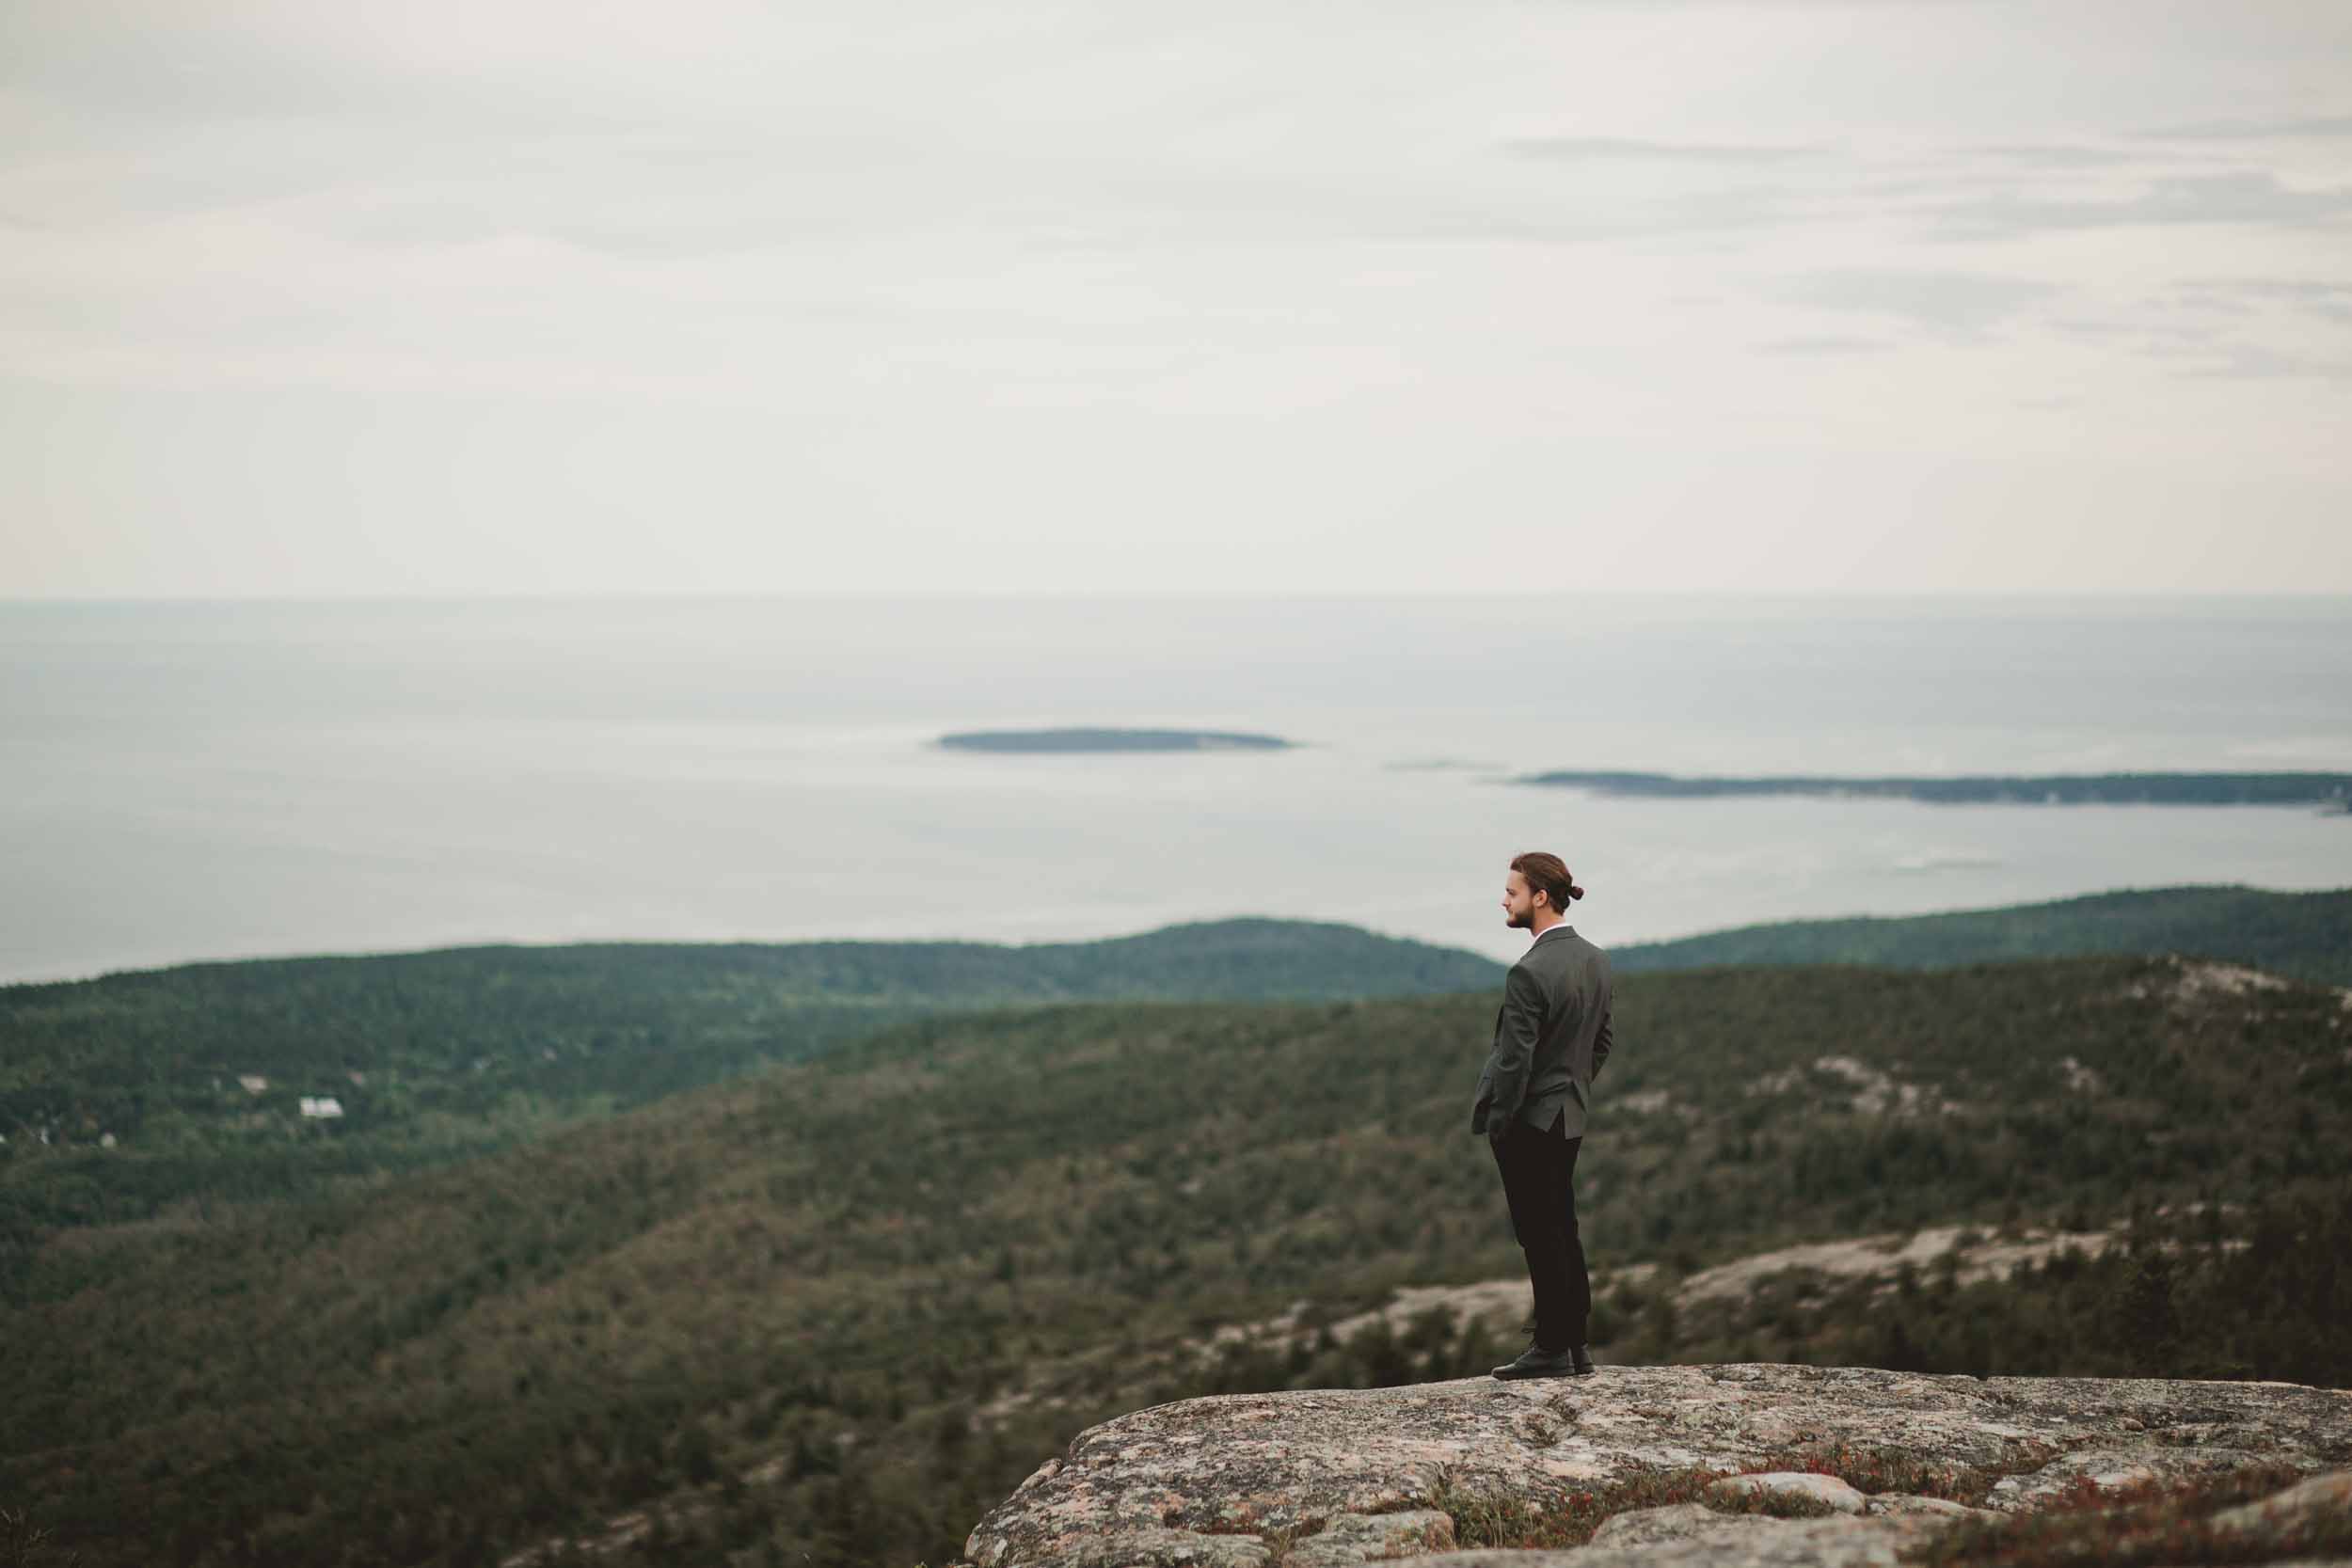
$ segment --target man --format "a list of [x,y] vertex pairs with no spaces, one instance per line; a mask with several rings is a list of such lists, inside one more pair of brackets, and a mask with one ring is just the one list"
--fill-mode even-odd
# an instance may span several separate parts
[[1576,933],[1563,919],[1569,902],[1585,895],[1557,855],[1529,851],[1511,860],[1502,902],[1508,927],[1533,932],[1532,946],[1508,974],[1490,1055],[1479,1084],[1471,1129],[1486,1134],[1500,1171],[1515,1237],[1524,1255],[1534,1299],[1534,1342],[1513,1363],[1493,1369],[1495,1378],[1508,1379],[1592,1374],[1587,1342],[1591,1301],[1589,1276],[1578,1229],[1572,1180],[1595,1080],[1612,1047],[1610,963],[1604,952]]

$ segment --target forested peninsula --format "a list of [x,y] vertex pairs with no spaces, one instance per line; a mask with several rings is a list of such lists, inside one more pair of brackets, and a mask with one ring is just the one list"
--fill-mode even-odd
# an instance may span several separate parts
[[1788,795],[1904,800],[1938,804],[2034,804],[2313,805],[2331,813],[2352,813],[2352,774],[2327,772],[2231,773],[2146,772],[2074,775],[1870,777],[1832,776],[1679,776],[1644,771],[1563,771],[1521,775],[1509,782],[1539,786],[1578,788],[1608,796],[1668,799],[1712,799]]

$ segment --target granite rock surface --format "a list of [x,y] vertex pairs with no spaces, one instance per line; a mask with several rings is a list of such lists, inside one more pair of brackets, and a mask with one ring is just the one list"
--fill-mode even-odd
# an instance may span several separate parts
[[[1587,1568],[1704,1561],[1889,1563],[1916,1532],[1948,1528],[1950,1509],[1900,1496],[1905,1469],[1996,1481],[1983,1500],[1994,1511],[2032,1510],[2069,1491],[2209,1476],[2257,1464],[2317,1474],[2352,1466],[2352,1392],[2258,1383],[1975,1377],[1770,1365],[1603,1369],[1596,1377],[1505,1383],[1485,1377],[1373,1390],[1311,1390],[1200,1398],[1140,1410],[1084,1431],[977,1524],[964,1549],[977,1568],[1033,1568],[1321,1561],[1302,1555],[1327,1530],[1332,1561],[1411,1556],[1431,1566],[1489,1562],[1541,1568],[1553,1557]],[[1485,1492],[1544,1508],[1575,1494],[1601,1494],[1655,1473],[1710,1470],[1725,1476],[1810,1469],[1812,1458],[1838,1470],[1864,1495],[1862,1516],[1792,1520],[1733,1513],[1723,1529],[1683,1512],[1684,1535],[1640,1534],[1633,1524],[1572,1552],[1446,1551],[1448,1531],[1340,1521],[1431,1510],[1446,1497]],[[1886,1465],[1888,1485],[1873,1486],[1872,1462]]]

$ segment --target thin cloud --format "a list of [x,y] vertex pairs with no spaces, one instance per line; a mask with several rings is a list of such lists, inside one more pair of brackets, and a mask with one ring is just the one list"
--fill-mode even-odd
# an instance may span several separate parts
[[2216,141],[2332,138],[2352,136],[2352,114],[2268,119],[2218,119],[2144,129],[2128,134],[2145,139]]
[[1548,200],[1539,209],[1518,198],[1486,200],[1473,207],[1465,202],[1395,223],[1368,227],[1364,235],[1375,239],[1537,245],[1572,245],[1789,230],[1838,214],[1837,204],[1800,189],[1756,181],[1682,191],[1646,191],[1637,198],[1597,203]]
[[1947,337],[1976,338],[2063,293],[2061,286],[2042,280],[1982,273],[1891,269],[1833,269],[1809,274],[1782,287],[1782,298],[1819,309],[1879,315]]
[[2121,199],[2053,198],[2006,195],[1949,204],[1932,210],[1931,225],[1947,238],[1998,239],[2061,231],[2123,228],[2232,224],[2297,229],[2332,229],[2352,216],[2352,186],[2307,190],[2290,187],[2267,172],[2240,171],[2223,174],[2174,176],[2153,182],[2137,195]]
[[1872,340],[1850,336],[1813,335],[1778,339],[1757,345],[1756,352],[1766,355],[1806,357],[1829,357],[1874,355],[1888,352],[1890,345]]
[[2059,144],[2032,144],[2028,145],[1979,145],[1962,150],[1967,155],[1996,160],[2008,166],[2050,169],[2086,169],[2146,164],[2175,158],[2176,154],[2148,150],[2123,150],[2088,145]]
[[1575,162],[1609,160],[1736,165],[1770,165],[1826,157],[1826,150],[1813,147],[1668,142],[1629,138],[1588,136],[1512,137],[1502,144],[1516,154],[1549,161]]
[[2178,373],[2194,379],[2266,380],[2308,380],[2352,387],[2352,357],[2331,357],[2291,353],[2262,345],[2242,343],[2229,345],[2187,364]]
[[2266,307],[2280,308],[2336,323],[2352,324],[2352,283],[2322,280],[2252,277],[2185,279],[2180,286],[2179,303],[2188,308],[2236,314],[2254,314]]

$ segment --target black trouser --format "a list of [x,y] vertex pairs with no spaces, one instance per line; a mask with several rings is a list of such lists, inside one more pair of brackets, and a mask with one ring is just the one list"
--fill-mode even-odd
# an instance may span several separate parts
[[1554,1353],[1587,1341],[1591,1304],[1590,1281],[1579,1233],[1572,1180],[1581,1137],[1565,1137],[1565,1110],[1549,1130],[1539,1132],[1520,1122],[1495,1149],[1515,1236],[1524,1254],[1534,1293],[1536,1346]]

